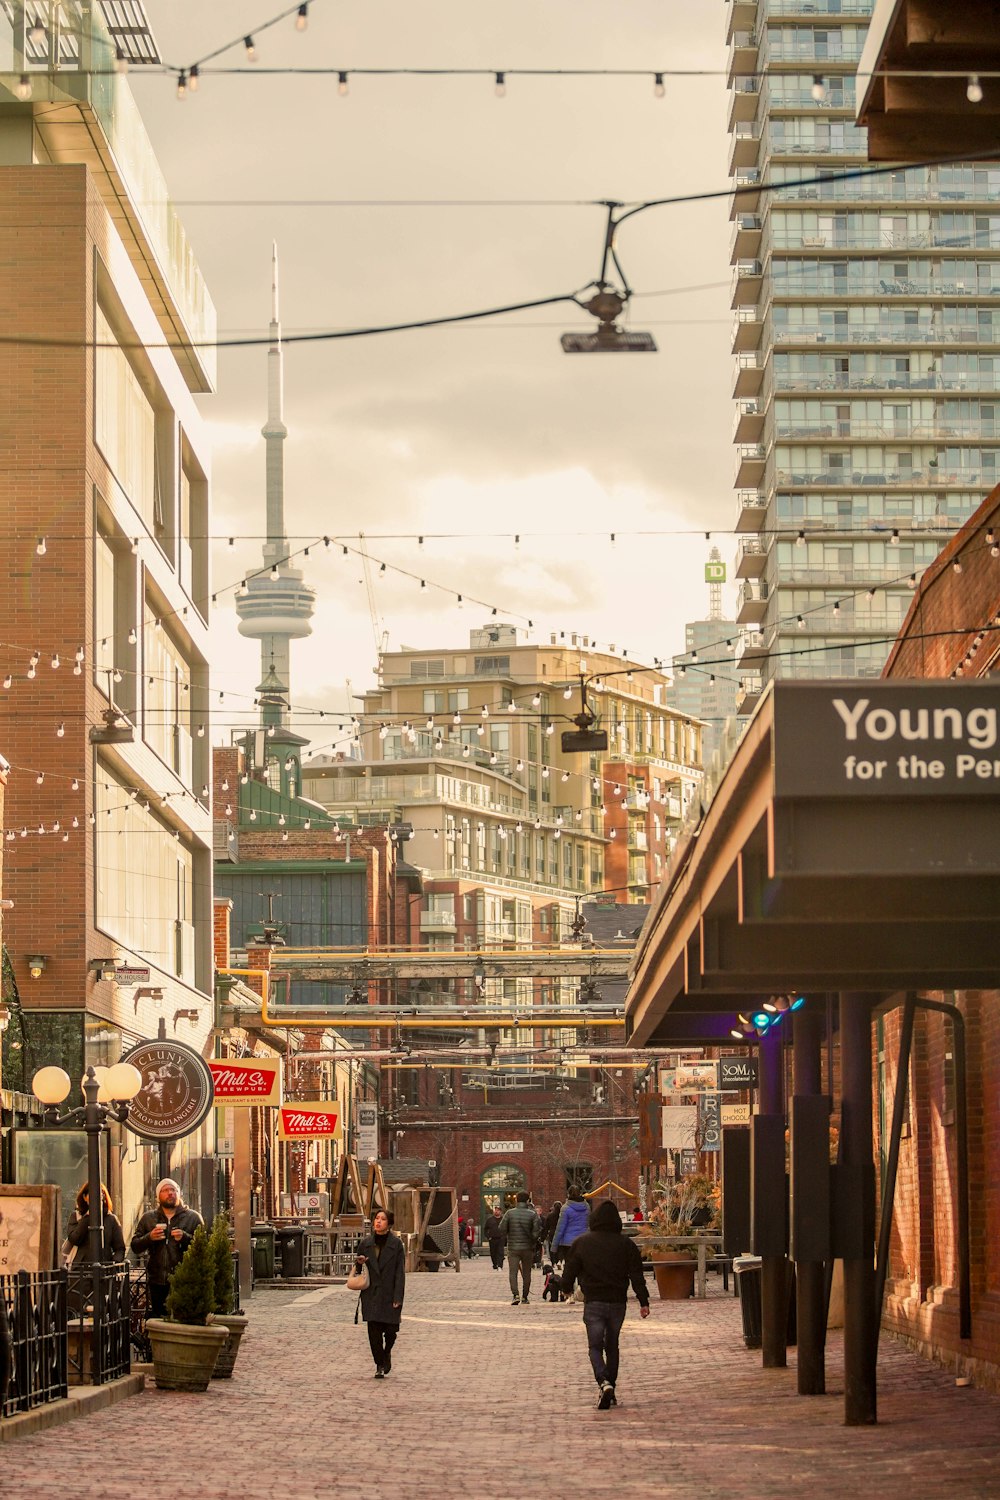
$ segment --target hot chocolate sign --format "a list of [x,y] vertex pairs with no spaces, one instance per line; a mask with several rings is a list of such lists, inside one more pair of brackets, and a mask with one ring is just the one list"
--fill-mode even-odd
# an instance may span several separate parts
[[209,1065],[213,1078],[216,1105],[226,1107],[249,1107],[253,1105],[276,1105],[280,1103],[280,1060],[276,1058],[210,1059]]
[[278,1138],[284,1140],[321,1139],[338,1139],[342,1136],[339,1104],[336,1100],[320,1101],[287,1103],[280,1108]]

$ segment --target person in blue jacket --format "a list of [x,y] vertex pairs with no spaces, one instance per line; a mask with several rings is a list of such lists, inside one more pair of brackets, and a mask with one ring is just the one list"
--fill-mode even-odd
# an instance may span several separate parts
[[567,1200],[562,1209],[550,1250],[553,1261],[564,1258],[569,1245],[589,1228],[589,1208],[579,1187],[573,1186],[568,1189]]

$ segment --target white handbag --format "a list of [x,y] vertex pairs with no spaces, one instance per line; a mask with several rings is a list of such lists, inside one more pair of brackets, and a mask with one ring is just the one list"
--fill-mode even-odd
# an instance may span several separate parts
[[346,1285],[349,1290],[361,1292],[369,1288],[370,1284],[370,1277],[368,1268],[366,1263],[359,1270],[353,1270],[347,1275]]

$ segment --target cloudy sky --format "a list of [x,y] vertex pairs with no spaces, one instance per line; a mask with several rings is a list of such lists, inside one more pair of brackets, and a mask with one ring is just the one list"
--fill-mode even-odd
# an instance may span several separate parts
[[[705,0],[691,7],[657,0],[512,0],[496,8],[461,0],[310,0],[308,29],[258,29],[284,7],[260,0],[146,0],[163,60],[182,68],[247,32],[255,35],[258,65],[247,69],[242,43],[215,61],[238,76],[202,75],[200,90],[179,103],[169,77],[130,75],[148,130],[216,303],[222,338],[267,332],[272,239],[279,244],[285,334],[418,320],[573,292],[597,276],[605,219],[599,200],[641,201],[726,187],[725,6]],[[319,594],[313,637],[293,647],[293,702],[336,710],[373,682],[376,631],[387,630],[390,647],[462,645],[485,611],[454,596],[478,597],[518,624],[531,617],[537,638],[575,629],[647,662],[683,649],[683,622],[707,614],[705,530],[731,561],[734,516],[727,201],[649,209],[622,227],[617,249],[635,294],[629,325],[655,333],[658,355],[565,356],[558,335],[592,321],[568,304],[462,326],[289,347],[285,368],[287,528],[294,538],[365,533],[375,565],[375,626],[357,558],[313,553],[303,566]],[[266,354],[257,348],[220,353],[218,393],[202,403],[214,437],[214,534],[259,535],[263,529]],[[348,97],[338,96],[336,77],[266,72],[296,67],[709,70],[711,77],[669,77],[661,100],[648,77],[508,77],[505,98],[496,98],[492,77],[351,77]],[[238,637],[231,607],[215,612],[215,669],[233,688],[251,693],[259,671],[258,645]],[[215,588],[224,589],[259,559],[260,540],[215,548]]]

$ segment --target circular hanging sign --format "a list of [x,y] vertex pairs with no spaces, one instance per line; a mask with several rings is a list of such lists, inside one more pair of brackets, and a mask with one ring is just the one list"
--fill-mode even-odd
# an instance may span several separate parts
[[130,1063],[140,1071],[143,1080],[142,1087],[129,1106],[127,1128],[141,1137],[150,1140],[175,1140],[191,1134],[208,1114],[214,1103],[214,1086],[211,1071],[202,1056],[188,1045],[162,1039],[141,1042],[124,1055],[122,1060]]

